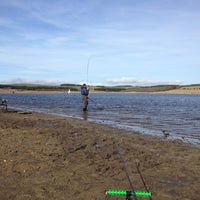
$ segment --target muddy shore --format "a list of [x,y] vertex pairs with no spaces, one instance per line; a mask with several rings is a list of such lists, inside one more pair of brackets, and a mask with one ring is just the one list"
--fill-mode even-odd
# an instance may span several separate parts
[[[144,180],[147,189],[152,192],[152,199],[157,200],[199,200],[200,176],[200,147],[189,146],[178,141],[168,141],[167,139],[143,135],[81,120],[54,116],[44,114],[20,112],[0,108],[0,199],[5,200],[9,199],[14,200],[87,200],[106,200],[105,190],[110,189],[130,190],[130,186],[120,161],[119,153],[116,147],[116,141],[124,160],[131,180],[134,186],[135,190],[144,191],[145,187],[141,179],[141,175]],[[125,197],[109,196],[107,199],[125,199]],[[140,199],[150,199],[148,198],[137,198]]]

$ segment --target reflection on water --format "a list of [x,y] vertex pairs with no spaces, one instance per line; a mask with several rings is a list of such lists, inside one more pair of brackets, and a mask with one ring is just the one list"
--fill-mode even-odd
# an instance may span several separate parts
[[100,123],[109,124],[120,128],[124,128],[148,134],[163,136],[163,130],[168,130],[171,139],[180,139],[186,142],[200,145],[200,95],[169,95],[155,94],[151,95],[145,94],[90,94],[90,98],[94,100],[89,102],[88,112],[82,112],[82,100],[80,94],[69,93],[71,94],[64,93],[66,94],[11,94],[1,95],[1,98],[5,98],[9,100],[9,107],[31,111],[34,111],[59,115],[82,119],[90,121],[94,121]]

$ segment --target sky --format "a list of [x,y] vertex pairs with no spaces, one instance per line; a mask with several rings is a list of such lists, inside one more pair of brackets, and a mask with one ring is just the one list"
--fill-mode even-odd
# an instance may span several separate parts
[[76,84],[88,83],[90,85],[128,85],[139,86],[167,84],[200,84],[200,0],[72,0],[0,0],[0,84],[21,83],[32,83],[57,85],[65,83]]

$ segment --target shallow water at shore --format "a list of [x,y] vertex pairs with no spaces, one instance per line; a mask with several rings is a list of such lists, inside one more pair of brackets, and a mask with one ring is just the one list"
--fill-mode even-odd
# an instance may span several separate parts
[[62,94],[4,94],[0,95],[1,98],[8,99],[8,107],[18,109],[52,114],[98,122],[98,123],[109,124],[119,128],[129,129],[138,132],[160,136],[163,136],[163,131],[169,133],[169,139],[178,139],[184,142],[199,145],[200,143],[200,95],[193,95],[143,94],[90,94],[89,106],[87,114],[82,112],[82,102],[80,94],[74,93],[67,94],[66,92]]

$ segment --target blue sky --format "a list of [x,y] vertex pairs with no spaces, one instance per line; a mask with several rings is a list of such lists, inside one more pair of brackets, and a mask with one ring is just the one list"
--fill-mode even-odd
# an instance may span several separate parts
[[120,85],[124,84],[137,85],[178,84],[193,84],[200,83],[200,0],[72,0],[0,0],[0,83],[45,83],[50,84],[71,83],[80,84],[87,81],[89,84]]

